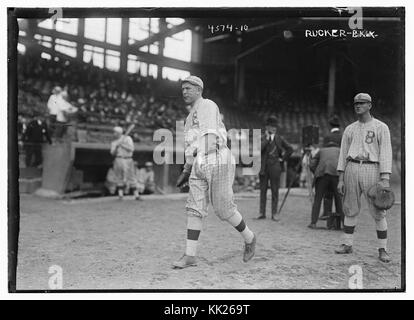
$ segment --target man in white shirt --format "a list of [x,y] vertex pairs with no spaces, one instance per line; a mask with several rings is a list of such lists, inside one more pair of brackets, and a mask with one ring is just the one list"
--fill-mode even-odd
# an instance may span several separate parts
[[52,93],[48,100],[47,105],[48,110],[49,114],[49,130],[51,135],[53,135],[53,131],[55,130],[57,111],[57,100],[62,91],[62,87],[57,86],[53,88]]
[[56,112],[56,136],[57,138],[61,138],[65,135],[67,128],[67,124],[68,120],[67,115],[75,113],[79,110],[78,109],[70,104],[66,99],[67,99],[67,93],[64,91],[57,95],[57,96],[54,102],[53,100],[54,106],[54,110],[52,111]]

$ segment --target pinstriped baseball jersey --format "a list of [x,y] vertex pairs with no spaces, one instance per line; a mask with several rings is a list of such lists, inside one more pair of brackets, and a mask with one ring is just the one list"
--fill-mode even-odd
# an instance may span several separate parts
[[111,142],[111,154],[121,157],[132,157],[134,149],[134,144],[132,138],[128,136],[123,135],[118,139]]
[[392,164],[392,149],[389,129],[386,124],[374,118],[371,120],[365,123],[357,121],[347,126],[344,132],[341,143],[341,147],[337,170],[340,171],[344,171],[348,159],[367,160],[379,163],[379,172],[391,174]]
[[195,150],[199,150],[201,137],[208,133],[212,133],[218,136],[218,141],[219,145],[225,145],[227,141],[227,132],[221,118],[218,106],[212,100],[201,98],[199,98],[195,103],[186,120],[184,129],[185,151],[186,161],[192,163],[193,161],[192,156]]

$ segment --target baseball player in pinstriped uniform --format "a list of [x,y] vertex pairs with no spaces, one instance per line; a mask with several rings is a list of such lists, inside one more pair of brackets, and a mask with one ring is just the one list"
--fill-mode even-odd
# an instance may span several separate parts
[[134,189],[134,193],[136,200],[141,200],[137,188],[137,182],[136,178],[134,174],[134,165],[132,157],[133,156],[134,146],[133,141],[131,137],[123,134],[123,129],[117,126],[113,129],[116,140],[112,141],[111,144],[110,153],[115,157],[113,165],[113,169],[114,173],[115,181],[117,185],[119,199],[123,199],[124,192],[124,188],[128,186],[129,188]]
[[372,117],[370,110],[372,106],[372,100],[369,94],[363,93],[359,93],[354,98],[354,105],[355,111],[359,120],[351,124],[345,129],[342,139],[338,167],[339,177],[338,190],[343,196],[343,208],[345,216],[344,223],[344,242],[335,252],[339,254],[347,254],[352,253],[353,235],[361,205],[361,194],[363,194],[367,200],[370,213],[375,220],[378,240],[379,259],[383,262],[388,262],[391,260],[387,252],[387,230],[386,211],[376,209],[371,201],[367,196],[368,189],[374,184],[379,183],[385,187],[389,187],[389,182],[392,165],[392,152],[390,134],[388,126],[384,123]]
[[202,227],[202,219],[208,216],[208,204],[211,203],[217,216],[222,220],[228,221],[241,234],[245,242],[243,261],[247,262],[254,256],[255,250],[256,238],[254,234],[246,225],[234,202],[232,188],[235,172],[235,160],[227,146],[227,133],[221,118],[218,106],[212,100],[202,98],[203,82],[199,77],[190,76],[182,82],[182,90],[184,101],[192,107],[186,120],[184,132],[185,138],[185,155],[186,161],[183,172],[178,179],[177,186],[181,186],[188,178],[189,186],[189,193],[186,206],[187,216],[187,237],[185,254],[177,261],[172,264],[174,268],[185,268],[196,264],[196,253],[198,240]]

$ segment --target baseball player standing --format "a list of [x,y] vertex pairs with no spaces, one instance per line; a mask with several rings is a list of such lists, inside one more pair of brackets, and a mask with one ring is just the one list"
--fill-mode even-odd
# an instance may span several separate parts
[[211,201],[216,215],[222,220],[228,221],[241,235],[244,239],[245,245],[243,261],[248,262],[255,254],[256,237],[246,224],[234,203],[232,186],[235,174],[235,160],[226,144],[227,140],[227,133],[221,118],[218,106],[212,100],[202,98],[203,82],[199,77],[189,76],[182,83],[182,92],[184,101],[192,107],[186,120],[184,132],[185,138],[185,155],[186,161],[183,172],[177,182],[177,186],[182,186],[188,179],[189,183],[189,193],[186,206],[187,216],[187,237],[185,254],[177,261],[173,263],[173,267],[182,269],[196,264],[196,252],[200,233],[202,229],[202,219],[208,216],[208,205]]
[[136,177],[134,173],[134,165],[132,157],[134,149],[133,141],[131,137],[123,134],[123,129],[117,126],[113,128],[114,132],[115,140],[111,142],[110,152],[115,158],[113,165],[114,176],[118,190],[118,195],[120,200],[124,199],[123,198],[124,192],[124,188],[128,186],[129,188],[134,189],[135,200],[140,200],[140,198],[137,187],[137,182]]
[[385,187],[389,187],[389,182],[392,165],[392,152],[390,134],[388,126],[384,123],[374,118],[370,113],[372,106],[372,100],[369,94],[365,93],[359,93],[354,98],[354,107],[358,120],[346,127],[342,139],[338,165],[339,178],[338,187],[339,193],[343,195],[343,210],[345,215],[344,222],[344,241],[340,248],[335,251],[338,254],[347,254],[352,253],[353,235],[361,205],[361,194],[363,194],[367,200],[370,213],[375,220],[378,240],[379,259],[383,262],[390,262],[391,260],[387,252],[387,230],[386,211],[376,209],[372,202],[367,196],[368,189],[373,185],[378,183]]

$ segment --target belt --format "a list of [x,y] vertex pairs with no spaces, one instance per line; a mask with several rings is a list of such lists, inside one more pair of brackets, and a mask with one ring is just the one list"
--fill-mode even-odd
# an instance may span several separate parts
[[116,158],[129,159],[133,158],[131,157],[126,157],[120,156],[116,156]]
[[354,163],[365,164],[378,164],[378,162],[375,162],[367,160],[361,160],[353,159],[349,159],[347,160]]
[[218,144],[217,143],[216,148],[206,151],[204,155],[207,156],[210,154],[216,153],[220,151],[227,146],[219,144]]

